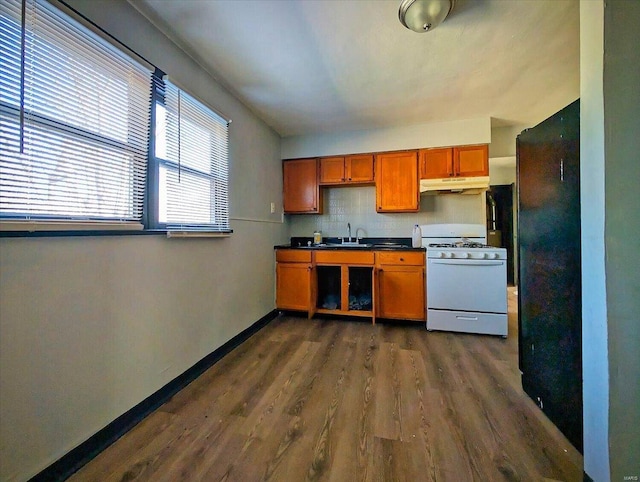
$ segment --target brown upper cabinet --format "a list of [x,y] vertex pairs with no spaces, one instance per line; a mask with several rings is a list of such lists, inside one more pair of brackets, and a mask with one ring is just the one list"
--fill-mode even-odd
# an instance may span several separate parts
[[377,154],[375,163],[376,193],[376,212],[415,212],[419,210],[419,189],[417,151],[402,151]]
[[299,159],[297,160],[287,160],[283,162],[283,205],[285,213],[310,214],[321,214],[323,205],[322,200],[322,192],[319,187],[318,178],[318,159]]
[[320,185],[326,185],[348,184],[365,183],[372,183],[374,180],[374,162],[372,154],[362,154],[358,155],[354,155],[330,157],[320,158]]
[[420,178],[423,179],[438,179],[453,176],[453,148],[438,148],[436,149],[421,149],[419,152]]
[[458,176],[464,177],[485,176],[489,176],[488,155],[488,145],[482,145],[454,147],[453,154],[454,168]]
[[446,148],[426,149],[421,149],[419,153],[420,175],[420,179],[437,179],[451,177],[468,177],[489,176],[488,159],[488,145],[480,145],[462,146]]
[[345,161],[344,157],[326,157],[320,159],[320,169],[319,180],[320,184],[335,184],[344,182],[345,176]]

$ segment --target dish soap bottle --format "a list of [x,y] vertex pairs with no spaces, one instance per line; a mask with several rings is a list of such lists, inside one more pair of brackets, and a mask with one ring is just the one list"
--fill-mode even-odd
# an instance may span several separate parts
[[416,248],[420,248],[422,245],[422,234],[420,226],[416,223],[413,228],[412,239],[412,247]]

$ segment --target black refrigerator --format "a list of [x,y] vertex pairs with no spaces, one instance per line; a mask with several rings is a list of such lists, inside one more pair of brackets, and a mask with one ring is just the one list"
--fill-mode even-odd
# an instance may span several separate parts
[[518,239],[518,294],[519,360],[523,389],[582,454],[583,447],[582,408],[581,289],[580,194],[579,158],[580,136],[579,99],[534,127],[523,131],[517,138]]

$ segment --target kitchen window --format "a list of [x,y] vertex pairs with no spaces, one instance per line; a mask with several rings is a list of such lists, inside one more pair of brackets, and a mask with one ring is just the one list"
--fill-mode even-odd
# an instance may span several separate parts
[[69,15],[43,0],[1,0],[0,12],[0,231],[78,231],[129,230],[220,235],[230,233],[228,207],[228,122],[166,79],[164,73],[133,53],[134,59],[122,50],[129,50],[108,36],[95,33],[101,30],[70,11]]
[[45,1],[35,0],[22,0],[2,0],[0,6],[0,220],[24,223],[62,223],[68,230],[83,226],[98,229],[114,224],[120,229],[142,229],[147,169],[150,111],[151,71]]
[[188,231],[204,231],[216,233],[230,233],[228,207],[228,122],[191,96],[167,80],[160,77],[161,73],[157,71],[154,77],[155,143],[150,176],[154,188],[150,193],[150,204],[157,209],[150,217],[150,225],[175,232]]

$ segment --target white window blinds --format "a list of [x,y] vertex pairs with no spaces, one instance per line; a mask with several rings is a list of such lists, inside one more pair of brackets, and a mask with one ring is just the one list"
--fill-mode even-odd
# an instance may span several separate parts
[[164,97],[156,105],[156,122],[155,153],[158,164],[158,217],[159,225],[178,230],[184,229],[189,230],[199,229],[219,232],[229,232],[228,195],[228,122],[195,99],[166,80],[164,86]]
[[0,218],[16,219],[111,220],[141,223],[145,190],[150,112],[151,72],[45,1],[27,0],[23,13],[21,0],[1,0],[0,8]]

